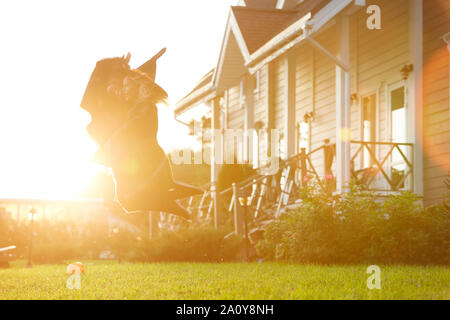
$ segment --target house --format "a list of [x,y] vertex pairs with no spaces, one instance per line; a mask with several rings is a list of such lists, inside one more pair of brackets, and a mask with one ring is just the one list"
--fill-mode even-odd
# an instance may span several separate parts
[[[368,188],[384,194],[401,190],[410,190],[423,197],[426,206],[440,202],[447,188],[444,182],[450,169],[450,91],[449,80],[450,2],[445,0],[277,0],[248,0],[231,7],[217,64],[176,106],[175,116],[179,118],[201,106],[207,106],[212,128],[218,130],[220,136],[211,142],[211,181],[213,185],[217,179],[217,172],[230,150],[237,149],[238,160],[250,163],[257,168],[264,168],[275,151],[284,160],[302,152],[307,155],[313,170],[320,179],[330,178],[336,181],[336,192],[343,192],[351,179],[356,178],[366,183]],[[240,140],[236,130],[244,132]]]

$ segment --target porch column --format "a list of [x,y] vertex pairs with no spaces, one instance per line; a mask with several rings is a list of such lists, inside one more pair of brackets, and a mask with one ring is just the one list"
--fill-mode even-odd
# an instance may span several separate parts
[[254,129],[254,86],[252,78],[250,74],[247,74],[244,80],[245,107],[244,118],[244,160],[249,163],[252,163],[253,157],[253,135],[250,130]]
[[210,102],[211,110],[211,150],[210,154],[211,160],[211,183],[217,182],[218,172],[220,169],[220,164],[222,164],[222,159],[220,141],[220,129],[221,131],[220,124],[220,105],[219,98],[215,98]]
[[290,50],[285,58],[285,67],[286,73],[284,91],[285,98],[284,113],[285,117],[284,126],[284,134],[286,141],[286,153],[288,158],[295,155],[296,149],[296,108],[295,103],[296,95],[295,97],[296,85],[296,66],[295,51]]
[[222,210],[220,196],[216,189],[217,180],[219,171],[221,166],[223,157],[221,153],[222,149],[220,145],[221,138],[220,127],[220,103],[219,98],[214,98],[211,102],[211,169],[211,196],[213,200],[214,208],[214,225],[216,228],[220,227],[223,223],[223,212]]
[[149,221],[148,229],[149,233],[148,234],[148,238],[150,239],[155,239],[159,231],[159,227],[158,225],[160,218],[160,212],[154,211],[149,211],[148,214],[148,223]]
[[[337,65],[336,68],[336,174],[336,186],[338,193],[346,190],[345,186],[349,183],[351,175],[350,174],[350,108],[350,72]],[[338,18],[337,25],[339,36],[339,46],[337,54],[338,59],[347,66],[350,65],[350,48],[349,25],[349,15],[342,15]]]
[[410,55],[413,66],[413,71],[408,79],[408,103],[409,107],[408,118],[408,123],[410,123],[408,135],[410,142],[414,143],[414,154],[410,155],[413,159],[413,189],[415,194],[423,195],[423,0],[410,0],[410,13],[409,17],[410,25],[410,34],[409,38],[410,42]]
[[274,70],[273,63],[271,62],[267,64],[267,91],[265,105],[266,103],[266,122],[267,134],[266,138],[267,138],[266,144],[267,148],[266,150],[267,160],[274,157],[279,155],[271,155],[272,145],[272,131],[275,127],[274,110],[274,101],[275,97],[274,88],[275,87],[274,82]]

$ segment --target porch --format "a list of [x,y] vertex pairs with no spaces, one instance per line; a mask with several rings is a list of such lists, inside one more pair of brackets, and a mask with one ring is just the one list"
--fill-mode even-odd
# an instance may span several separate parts
[[[210,186],[198,200],[193,197],[186,199],[184,205],[191,214],[195,223],[208,223],[220,226],[228,221],[234,223],[235,233],[242,235],[255,234],[261,231],[267,223],[276,218],[283,212],[301,205],[302,201],[302,190],[306,187],[315,187],[325,194],[332,196],[336,191],[335,145],[325,141],[323,145],[309,152],[303,147],[300,153],[281,161],[276,172],[268,173],[265,168],[259,168],[258,174],[233,185],[225,190],[217,191],[214,185]],[[352,184],[381,198],[397,192],[414,190],[414,163],[411,159],[414,152],[414,145],[410,143],[362,141],[350,141],[352,153],[350,168],[352,179],[346,185],[346,191]]]

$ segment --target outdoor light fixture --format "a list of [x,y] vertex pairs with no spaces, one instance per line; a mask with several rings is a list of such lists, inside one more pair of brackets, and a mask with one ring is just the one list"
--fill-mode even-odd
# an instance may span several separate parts
[[309,123],[309,121],[313,121],[315,116],[315,112],[313,111],[309,112],[308,112],[304,114],[304,121],[305,123]]
[[440,38],[447,44],[447,48],[450,53],[450,32],[447,33]]
[[414,70],[414,66],[411,64],[407,65],[405,65],[400,71],[402,75],[403,80],[407,80],[409,76],[410,73]]

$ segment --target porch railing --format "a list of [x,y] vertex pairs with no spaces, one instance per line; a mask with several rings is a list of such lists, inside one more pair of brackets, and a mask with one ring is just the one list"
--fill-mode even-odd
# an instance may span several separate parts
[[[233,185],[225,190],[216,192],[216,199],[210,189],[206,189],[203,195],[197,199],[193,197],[189,198],[186,207],[196,220],[214,224],[214,210],[219,211],[235,222],[235,233],[242,233],[244,220],[242,216],[246,216],[250,231],[257,228],[261,221],[278,217],[285,208],[296,205],[298,198],[298,189],[315,181],[320,189],[331,194],[335,189],[335,177],[333,166],[335,159],[335,145],[326,140],[324,144],[308,153],[303,149],[296,155],[286,160],[280,160],[279,171],[268,174],[262,169],[260,174],[251,177]],[[414,145],[409,143],[358,141],[350,141],[353,151],[351,161],[351,172],[353,181],[365,190],[388,192],[413,189],[413,161],[409,160],[414,152]],[[244,198],[248,200],[248,206],[240,204],[239,198]],[[322,163],[312,160],[319,158],[318,154],[322,152]],[[321,164],[321,173],[317,168]],[[384,184],[388,188],[381,188]]]
[[[408,143],[386,142],[362,141],[351,141],[351,145],[357,145],[357,149],[351,158],[352,174],[352,178],[366,190],[386,192],[395,192],[401,190],[414,190],[413,186],[414,164],[412,160],[414,152],[414,144]],[[358,160],[359,160],[361,169],[356,169]],[[373,186],[374,182],[378,182],[378,186]],[[388,188],[382,188],[384,183]]]

